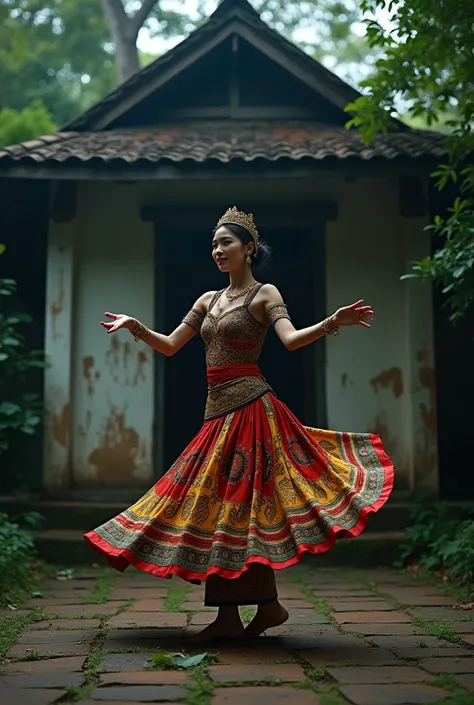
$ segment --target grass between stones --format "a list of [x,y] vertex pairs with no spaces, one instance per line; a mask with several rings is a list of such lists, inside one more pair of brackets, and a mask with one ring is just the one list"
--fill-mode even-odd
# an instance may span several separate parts
[[172,612],[183,612],[182,605],[186,602],[188,594],[192,588],[173,583],[173,579],[170,579],[164,605],[166,610]]
[[85,680],[83,686],[70,685],[66,687],[66,695],[58,702],[63,703],[75,703],[89,698],[94,688],[98,685],[100,677],[100,667],[106,654],[103,646],[107,633],[105,630],[101,630],[95,638],[92,644],[91,650],[85,661],[83,669]]
[[117,581],[118,575],[115,571],[108,570],[103,572],[99,575],[93,591],[91,595],[83,600],[84,604],[102,604],[107,602],[111,592]]
[[328,677],[324,668],[315,668],[307,664],[302,657],[299,658],[295,656],[296,659],[305,670],[305,680],[295,684],[295,687],[312,691],[318,695],[319,702],[323,705],[342,705],[347,702],[338,694],[339,686]]
[[473,697],[472,692],[470,692],[460,684],[454,676],[446,674],[436,676],[429,684],[433,686],[438,687],[450,692],[450,697],[439,700],[431,705],[472,705],[473,701]]
[[0,660],[4,657],[8,650],[16,643],[21,632],[26,626],[36,621],[42,620],[44,618],[40,610],[32,610],[30,614],[22,616],[16,616],[13,611],[12,616],[0,617]]
[[370,582],[359,575],[356,579],[366,587],[373,595],[382,599],[393,606],[397,610],[405,612],[410,618],[413,624],[421,628],[427,636],[433,636],[450,642],[456,644],[462,641],[461,635],[454,630],[451,624],[447,621],[423,618],[412,614],[413,607],[405,604],[401,603],[391,596],[379,589]]

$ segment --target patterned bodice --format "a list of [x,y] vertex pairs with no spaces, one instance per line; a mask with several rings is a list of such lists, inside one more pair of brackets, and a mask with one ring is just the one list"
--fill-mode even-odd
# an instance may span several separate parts
[[[269,326],[260,323],[253,315],[249,309],[250,304],[262,286],[258,283],[247,295],[243,304],[230,309],[220,314],[213,309],[225,290],[218,291],[209,303],[207,315],[192,309],[183,320],[201,334],[205,346],[207,367],[216,367],[240,364],[254,364],[258,361]],[[207,419],[222,415],[247,404],[271,390],[266,380],[256,377],[243,377],[225,383],[209,385],[205,417]],[[285,305],[277,304],[268,307],[267,313],[271,326],[280,318],[289,318]]]
[[246,363],[256,363],[260,355],[268,328],[259,322],[251,313],[246,305],[236,307],[221,314],[208,313],[204,319],[201,329],[201,335],[204,342],[206,353],[206,362],[208,367]]

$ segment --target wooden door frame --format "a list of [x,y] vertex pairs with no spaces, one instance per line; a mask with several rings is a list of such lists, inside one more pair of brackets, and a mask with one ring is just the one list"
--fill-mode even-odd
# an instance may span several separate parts
[[[167,245],[174,231],[178,231],[190,227],[209,227],[210,234],[216,220],[216,207],[174,207],[144,206],[141,211],[142,220],[153,223],[155,236],[154,289],[155,311],[155,329],[166,334],[165,328],[167,256]],[[337,206],[331,202],[312,206],[255,206],[249,210],[258,213],[258,223],[265,227],[290,227],[307,228],[311,234],[314,260],[324,263],[320,270],[320,287],[314,289],[320,294],[315,302],[314,308],[317,320],[322,320],[326,315],[326,250],[325,243],[326,221],[337,219]],[[154,441],[152,454],[155,476],[158,480],[166,470],[164,466],[165,373],[165,361],[162,355],[156,355],[154,375],[155,383],[155,393],[153,435]],[[314,346],[314,369],[315,417],[320,427],[327,427],[326,380],[326,347],[324,338]]]

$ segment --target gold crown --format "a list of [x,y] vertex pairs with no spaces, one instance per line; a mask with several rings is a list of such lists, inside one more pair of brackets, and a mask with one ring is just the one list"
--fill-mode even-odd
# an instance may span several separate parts
[[253,214],[247,214],[240,211],[234,206],[234,207],[228,209],[218,222],[217,227],[227,224],[235,224],[245,229],[253,238],[255,246],[255,252],[257,252],[259,239],[258,231],[254,223]]

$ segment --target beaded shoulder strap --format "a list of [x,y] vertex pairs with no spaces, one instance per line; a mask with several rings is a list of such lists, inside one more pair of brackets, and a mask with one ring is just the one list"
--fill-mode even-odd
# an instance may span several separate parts
[[249,306],[255,297],[263,286],[264,285],[260,283],[255,286],[247,295],[244,301],[244,306],[247,307]]

